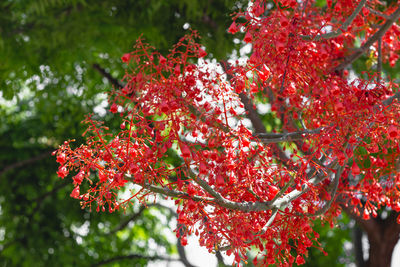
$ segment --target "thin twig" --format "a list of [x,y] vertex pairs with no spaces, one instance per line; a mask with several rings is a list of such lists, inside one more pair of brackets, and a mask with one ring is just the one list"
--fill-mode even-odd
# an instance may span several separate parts
[[272,224],[277,214],[279,209],[275,208],[276,209],[273,209],[270,217],[266,224],[263,226],[262,230],[258,233],[256,234],[259,235],[263,235]]
[[333,183],[333,188],[330,194],[331,197],[329,201],[327,201],[325,205],[320,209],[314,213],[312,214],[307,214],[307,216],[311,217],[318,216],[323,214],[329,209],[335,198],[337,191],[340,179],[341,176],[344,169],[345,164],[342,165],[344,166],[340,166],[338,170],[336,172],[335,177]]
[[392,96],[388,98],[383,101],[382,102],[383,106],[387,107],[387,106],[391,105],[394,100],[396,99],[400,100],[400,91],[398,92]]

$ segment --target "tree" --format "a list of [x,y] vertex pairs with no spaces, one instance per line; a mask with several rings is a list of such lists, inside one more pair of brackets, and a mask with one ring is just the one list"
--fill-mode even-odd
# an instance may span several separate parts
[[[236,263],[246,259],[246,251],[253,247],[259,251],[254,263],[286,265],[303,264],[309,247],[316,243],[318,235],[313,229],[313,219],[319,217],[331,225],[343,210],[356,219],[368,234],[370,242],[369,266],[389,266],[391,253],[400,233],[400,227],[395,222],[400,210],[397,185],[399,176],[399,86],[384,74],[382,63],[395,67],[399,45],[397,37],[400,9],[393,5],[386,7],[377,1],[328,1],[321,7],[320,2],[283,0],[270,3],[255,1],[249,9],[237,13],[228,31],[233,34],[244,28],[244,42],[252,44],[252,54],[245,64],[221,62],[224,73],[212,69],[208,63],[194,64],[196,59],[206,58],[207,52],[196,42],[197,32],[184,36],[168,55],[159,53],[139,38],[132,52],[121,56],[128,67],[125,77],[126,85],[110,93],[110,111],[121,116],[120,130],[111,130],[90,114],[87,119],[86,143],[72,148],[70,139],[57,150],[58,175],[63,178],[72,173],[75,187],[70,196],[81,200],[82,206],[100,211],[106,208],[110,211],[125,209],[134,199],[143,202],[156,193],[176,200],[179,224],[186,226],[176,230],[184,245],[187,234],[196,233],[201,243],[211,251],[224,251],[235,256]],[[378,67],[350,82],[348,67],[369,50],[370,62],[375,59]],[[270,103],[268,115],[276,120],[265,126],[253,103]],[[135,184],[137,188],[128,199],[121,199],[118,191],[128,184]],[[390,211],[386,225],[372,219]],[[174,153],[180,156],[180,162],[169,160]],[[246,128],[245,116],[250,119],[253,126]]]
[[[83,210],[71,201],[63,201],[65,195],[69,194],[71,185],[66,181],[60,183],[55,173],[58,167],[50,154],[62,141],[71,136],[79,136],[80,123],[85,114],[100,106],[105,97],[103,91],[112,86],[107,78],[121,75],[124,71],[119,59],[121,54],[132,46],[132,42],[141,34],[165,51],[187,31],[182,26],[187,22],[198,29],[206,37],[202,40],[207,47],[215,47],[214,54],[221,56],[225,50],[230,51],[234,46],[224,27],[216,28],[206,21],[221,25],[230,20],[229,14],[235,1],[226,1],[212,4],[202,1],[171,1],[148,4],[148,1],[45,1],[34,1],[0,1],[0,55],[2,59],[0,66],[1,99],[0,104],[0,220],[0,261],[2,265],[13,266],[89,266],[102,263],[111,265],[116,260],[120,263],[143,264],[161,259],[185,261],[176,255],[179,249],[163,233],[168,226],[158,218],[163,216],[167,221],[174,216],[173,212],[159,205],[152,205],[150,209],[145,209],[138,203],[124,213],[98,214]],[[101,118],[112,126],[113,120],[109,113],[104,113]],[[160,255],[160,251],[172,256],[167,258]],[[155,242],[158,249],[150,249]],[[82,138],[77,137],[77,142],[84,142]]]

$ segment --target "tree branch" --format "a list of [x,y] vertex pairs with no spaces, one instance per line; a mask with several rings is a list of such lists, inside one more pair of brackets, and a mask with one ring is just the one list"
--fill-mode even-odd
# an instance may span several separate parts
[[378,50],[377,67],[377,83],[379,84],[381,82],[382,72],[382,38],[381,36],[378,40]]
[[327,127],[322,127],[311,130],[306,130],[294,132],[282,133],[255,133],[254,136],[256,137],[264,144],[276,143],[281,142],[289,142],[294,141],[303,140],[307,135],[320,133],[320,132],[326,128]]
[[312,41],[318,41],[322,39],[329,39],[334,38],[339,36],[344,32],[346,31],[349,26],[353,21],[355,18],[359,13],[367,1],[366,0],[362,0],[353,12],[345,21],[336,31],[323,34],[315,35],[300,35],[300,36],[303,40]]
[[398,92],[392,96],[388,98],[383,101],[382,100],[382,104],[386,107],[392,104],[392,103],[395,99],[400,100],[400,91]]
[[261,119],[261,118],[256,109],[254,109],[254,105],[252,101],[244,93],[240,93],[239,95],[241,102],[242,102],[247,113],[247,116],[250,120],[256,132],[261,133],[266,133],[266,129]]
[[158,186],[148,184],[144,184],[134,183],[154,193],[158,193],[167,196],[186,199],[191,199],[197,202],[203,202],[209,204],[217,204],[225,208],[233,210],[238,210],[246,212],[257,211],[261,211],[268,210],[272,208],[270,201],[258,202],[236,202],[228,200],[224,198],[202,179],[194,178],[198,181],[200,186],[207,192],[215,198],[199,196],[192,196],[185,192],[177,190],[174,190]]
[[179,259],[175,259],[161,256],[149,256],[137,254],[131,254],[127,255],[123,255],[114,257],[104,260],[92,265],[92,267],[95,267],[118,261],[129,259],[143,259],[151,261],[161,260],[170,262],[173,261],[180,261]]
[[350,55],[351,56],[346,57],[344,61],[333,69],[333,71],[340,71],[360,57],[368,48],[386,33],[387,31],[392,25],[395,22],[400,18],[400,7],[393,12],[387,20],[376,33],[369,38],[357,51]]
[[93,68],[96,70],[104,77],[114,86],[118,88],[121,88],[125,86],[119,82],[120,81],[116,79],[108,72],[98,64],[97,63],[93,63],[95,64],[92,64]]
[[356,224],[355,223],[353,230],[353,236],[354,250],[357,267],[365,267],[365,262],[363,257],[363,253],[362,236],[363,233],[360,227]]
[[25,165],[27,165],[45,158],[49,156],[50,156],[52,151],[46,151],[42,153],[31,158],[17,162],[5,167],[5,168],[0,171],[0,177],[7,172],[13,169],[21,167]]
[[229,267],[229,266],[225,264],[223,257],[220,251],[215,251],[215,255],[217,259],[218,263],[218,267]]
[[331,197],[329,201],[327,201],[325,205],[320,209],[314,213],[312,214],[307,214],[307,216],[311,217],[318,216],[323,214],[329,209],[335,198],[337,191],[341,175],[342,175],[344,168],[345,164],[342,165],[344,166],[340,166],[336,172],[335,177],[333,183],[333,188],[330,194]]
[[122,222],[116,227],[107,233],[107,235],[112,235],[128,226],[130,222],[134,221],[141,216],[146,207],[143,204],[136,213],[132,214],[129,218]]
[[387,15],[374,9],[367,5],[366,8],[372,13],[376,15],[385,19],[389,19],[391,17]]

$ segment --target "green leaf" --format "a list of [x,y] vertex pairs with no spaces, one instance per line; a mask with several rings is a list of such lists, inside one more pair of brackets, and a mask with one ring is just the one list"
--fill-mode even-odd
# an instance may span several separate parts
[[316,1],[315,5],[319,7],[323,7],[327,5],[327,4],[326,0],[316,0]]

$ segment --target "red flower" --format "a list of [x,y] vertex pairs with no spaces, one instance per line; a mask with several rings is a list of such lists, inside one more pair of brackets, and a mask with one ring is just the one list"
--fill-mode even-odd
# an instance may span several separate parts
[[66,167],[64,166],[62,166],[62,168],[61,166],[57,172],[57,175],[61,178],[65,178],[68,174],[69,173]]
[[304,258],[300,255],[299,254],[296,258],[296,263],[299,265],[301,265],[305,263],[305,262]]
[[238,28],[235,22],[233,22],[230,26],[228,30],[229,33],[233,34],[237,33],[239,29]]
[[264,65],[263,64],[262,71],[259,71],[258,74],[260,78],[263,82],[265,81],[269,78],[270,74],[270,70]]
[[199,48],[198,51],[199,58],[202,58],[206,56],[208,54],[201,48]]
[[398,137],[399,135],[399,131],[397,127],[393,125],[389,126],[389,127],[387,131],[389,136],[389,138],[394,139]]
[[61,165],[63,165],[66,161],[66,157],[64,153],[62,153],[58,155],[56,161]]
[[351,168],[352,173],[354,176],[359,175],[361,171],[359,167],[356,163],[357,162],[353,161],[353,164]]
[[182,157],[187,158],[191,156],[191,152],[189,148],[186,144],[183,143],[179,143],[180,148],[182,155]]
[[216,176],[216,185],[219,186],[223,186],[225,185],[225,181],[222,175],[220,175],[220,174]]
[[200,174],[205,175],[207,174],[207,166],[204,162],[200,162],[199,171]]
[[182,246],[186,246],[188,243],[187,238],[188,237],[185,236],[181,237],[180,241]]
[[76,186],[73,190],[70,195],[72,198],[79,199],[80,195],[80,190],[79,186]]
[[174,73],[177,77],[180,73],[180,65],[176,65],[174,69]]
[[249,32],[247,32],[244,38],[244,40],[246,43],[250,43],[252,41],[253,37],[251,33]]
[[279,190],[280,189],[275,186],[269,186],[268,196],[268,200],[272,200],[276,195],[279,191]]
[[167,113],[169,110],[170,106],[165,102],[164,102],[162,103],[161,103],[160,107],[160,111],[163,113]]
[[117,104],[113,103],[110,108],[110,112],[115,113],[118,111],[118,107]]
[[84,178],[84,171],[80,171],[74,178],[73,176],[73,180],[76,185],[80,185],[82,182]]
[[166,58],[161,55],[160,55],[159,59],[159,63],[161,64],[165,64],[166,62]]
[[121,60],[125,63],[126,63],[130,60],[131,56],[129,53],[124,54],[121,58]]
[[365,220],[369,220],[370,216],[369,214],[370,214],[366,208],[365,207],[362,218]]

